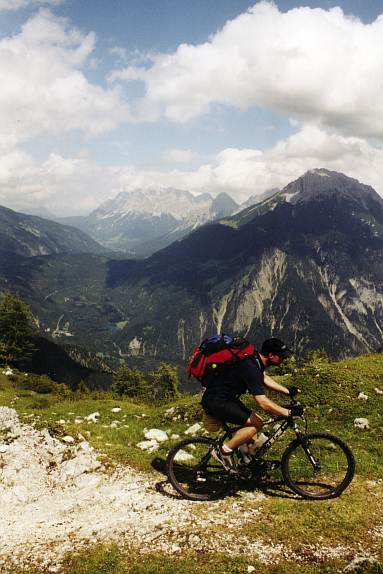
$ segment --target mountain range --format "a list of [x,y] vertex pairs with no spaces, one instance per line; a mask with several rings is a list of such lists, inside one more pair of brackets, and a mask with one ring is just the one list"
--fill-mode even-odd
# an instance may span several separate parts
[[59,341],[74,342],[115,361],[122,358],[130,360],[168,360],[184,362],[193,346],[205,336],[217,332],[238,333],[246,336],[259,345],[265,337],[278,336],[286,340],[299,356],[314,348],[322,348],[335,358],[380,349],[383,343],[383,199],[370,187],[342,174],[315,168],[260,203],[234,214],[204,225],[146,259],[138,260],[113,259],[106,255],[79,253],[41,255],[6,261],[0,268],[0,288],[11,287],[18,290],[31,306],[40,323],[41,332]]
[[238,208],[238,204],[226,193],[221,193],[215,198],[206,193],[195,196],[189,192],[170,188],[155,188],[147,190],[137,190],[129,192],[121,192],[114,198],[103,203],[88,216],[64,218],[56,221],[77,227],[111,250],[122,251],[128,256],[137,258],[146,257],[175,241],[181,239],[194,229],[206,223],[231,214]]

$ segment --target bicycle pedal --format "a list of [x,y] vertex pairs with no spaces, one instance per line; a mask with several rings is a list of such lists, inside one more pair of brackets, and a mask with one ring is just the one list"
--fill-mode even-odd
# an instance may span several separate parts
[[252,470],[246,465],[240,465],[238,468],[238,476],[242,479],[243,479],[247,480],[251,478],[253,474]]
[[278,460],[274,460],[272,461],[264,461],[266,462],[267,470],[272,471],[277,469],[281,466],[281,462]]
[[258,460],[260,461],[256,461],[253,468],[258,472],[266,472],[275,470],[279,468],[281,464],[282,463],[278,460]]

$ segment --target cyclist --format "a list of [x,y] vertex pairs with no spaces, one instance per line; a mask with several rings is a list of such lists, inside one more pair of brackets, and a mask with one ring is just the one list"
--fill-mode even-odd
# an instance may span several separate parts
[[242,426],[233,436],[220,447],[214,450],[212,454],[228,470],[234,472],[236,467],[233,453],[240,445],[253,442],[264,424],[261,417],[242,403],[239,397],[247,391],[252,394],[257,405],[267,413],[279,416],[299,416],[304,412],[301,406],[295,406],[290,410],[275,403],[265,395],[265,387],[286,395],[292,395],[298,392],[297,387],[288,388],[276,382],[264,372],[269,366],[279,366],[285,358],[289,357],[292,353],[284,342],[277,338],[270,338],[263,342],[260,352],[239,361],[235,365],[218,374],[207,373],[205,380],[206,389],[201,402],[206,414],[219,420]]

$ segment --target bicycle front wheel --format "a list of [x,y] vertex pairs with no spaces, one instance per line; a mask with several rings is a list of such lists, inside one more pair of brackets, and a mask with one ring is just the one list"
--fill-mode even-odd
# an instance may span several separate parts
[[166,463],[168,479],[177,492],[179,492],[184,498],[192,500],[212,500],[218,498],[228,488],[229,482],[229,476],[221,464],[212,457],[211,453],[216,443],[213,439],[206,437],[194,437],[185,439],[173,447],[169,452]]
[[284,452],[281,463],[282,474],[289,487],[296,493],[305,498],[322,500],[336,497],[340,495],[350,483],[355,473],[355,461],[352,453],[347,444],[337,437],[328,433],[313,432],[303,435],[292,442]]

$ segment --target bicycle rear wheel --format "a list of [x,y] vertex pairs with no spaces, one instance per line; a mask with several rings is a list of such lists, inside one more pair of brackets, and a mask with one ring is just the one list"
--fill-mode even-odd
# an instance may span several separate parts
[[230,480],[228,474],[219,462],[211,456],[211,452],[216,443],[213,439],[206,437],[195,437],[185,439],[173,447],[170,451],[167,458],[166,464],[168,479],[177,492],[179,492],[184,498],[192,500],[212,500],[217,498],[225,492],[229,485]]
[[303,435],[292,442],[284,452],[281,463],[282,474],[287,484],[294,492],[307,499],[327,499],[339,496],[351,482],[355,471],[355,461],[352,453],[347,444],[337,437],[328,433],[313,432]]

